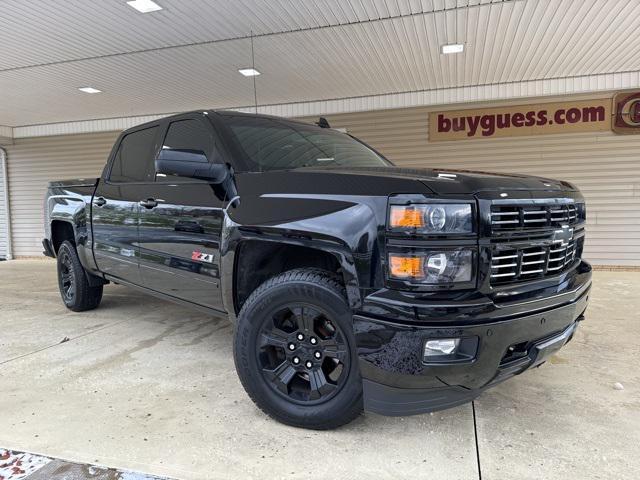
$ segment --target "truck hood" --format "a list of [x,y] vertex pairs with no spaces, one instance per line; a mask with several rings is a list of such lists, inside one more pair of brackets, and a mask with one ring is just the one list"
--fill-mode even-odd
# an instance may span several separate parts
[[[514,174],[503,174],[447,169],[442,169],[383,167],[324,167],[313,171],[339,173],[349,175],[361,175],[394,179],[410,179],[418,181],[437,194],[471,194],[483,191],[517,190],[566,191],[573,191],[577,189],[567,182],[540,177]],[[295,171],[311,171],[312,169],[306,168]]]
[[[506,175],[450,170],[420,169],[407,169],[392,167],[354,167],[323,166],[261,172],[239,172],[234,175],[234,181],[240,199],[239,206],[228,210],[231,219],[240,225],[283,226],[296,230],[318,228],[326,234],[341,226],[352,230],[353,218],[368,219],[374,214],[376,229],[386,225],[387,203],[389,195],[453,195],[465,196],[484,191],[497,191],[513,192],[519,190],[526,196],[536,190],[548,191],[554,197],[561,191],[573,190],[572,186],[563,182],[521,175]],[[348,216],[336,221],[336,215],[344,215]],[[368,236],[376,237],[376,232],[368,232]],[[369,229],[371,223],[367,220],[365,229]],[[344,235],[336,233],[334,237],[343,238]],[[314,222],[307,222],[312,217]]]

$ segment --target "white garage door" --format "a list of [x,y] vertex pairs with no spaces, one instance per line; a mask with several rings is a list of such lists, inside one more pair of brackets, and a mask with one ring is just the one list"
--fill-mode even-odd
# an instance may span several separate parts
[[8,235],[6,211],[5,196],[5,174],[2,162],[0,160],[0,259],[6,259],[7,251]]
[[43,222],[43,200],[48,182],[52,180],[99,177],[118,132],[107,133],[45,137],[25,139],[16,139],[14,145],[7,146],[12,230],[13,246],[13,256],[38,256],[42,254]]

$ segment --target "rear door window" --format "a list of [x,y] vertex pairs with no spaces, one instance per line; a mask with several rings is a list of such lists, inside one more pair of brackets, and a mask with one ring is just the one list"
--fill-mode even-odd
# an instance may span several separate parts
[[127,134],[122,140],[116,153],[110,173],[110,181],[127,183],[153,181],[154,170],[153,165],[153,157],[154,145],[158,127],[156,126]]

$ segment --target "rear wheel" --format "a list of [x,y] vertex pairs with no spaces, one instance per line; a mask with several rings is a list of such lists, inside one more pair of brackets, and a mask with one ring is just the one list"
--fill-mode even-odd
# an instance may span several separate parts
[[89,310],[96,308],[100,303],[103,292],[103,285],[93,287],[89,285],[85,271],[80,262],[74,245],[68,241],[63,241],[59,248],[57,255],[57,263],[59,290],[64,304],[69,309],[77,312]]
[[328,273],[313,269],[302,269],[286,272],[267,281],[252,293],[240,312],[234,340],[234,356],[238,373],[247,393],[260,408],[274,418],[289,425],[315,429],[331,429],[349,422],[358,416],[362,410],[362,388],[357,364],[351,314],[342,285]]

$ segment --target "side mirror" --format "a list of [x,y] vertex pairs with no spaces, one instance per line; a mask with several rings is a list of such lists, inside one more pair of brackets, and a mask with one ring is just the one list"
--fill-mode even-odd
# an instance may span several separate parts
[[229,170],[226,165],[209,162],[204,152],[198,150],[182,149],[162,149],[155,162],[155,168],[156,172],[161,174],[206,180],[216,183],[222,183],[229,176]]

